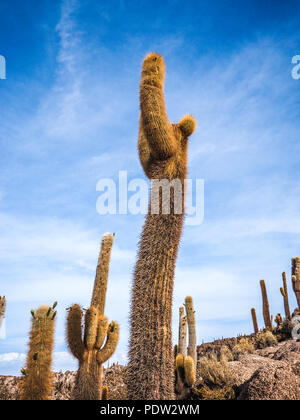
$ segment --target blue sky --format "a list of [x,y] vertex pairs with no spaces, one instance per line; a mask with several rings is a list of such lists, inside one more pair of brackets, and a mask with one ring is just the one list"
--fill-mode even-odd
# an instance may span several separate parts
[[[198,342],[252,331],[250,308],[255,306],[262,326],[259,280],[264,277],[267,284],[272,313],[284,312],[280,291],[282,270],[290,274],[290,258],[299,254],[300,221],[299,142],[300,81],[291,77],[292,57],[300,53],[299,1],[168,1],[133,1],[52,0],[34,1],[0,0],[0,54],[6,57],[8,79],[0,81],[0,295],[7,295],[6,339],[0,339],[0,374],[17,374],[24,363],[30,320],[30,309],[45,303],[59,302],[54,369],[72,369],[77,365],[66,349],[64,335],[66,308],[77,302],[87,307],[90,299],[101,234],[108,231],[116,233],[111,265],[106,314],[121,324],[121,340],[113,361],[126,362],[128,334],[129,294],[138,241],[143,222],[143,215],[99,215],[96,210],[97,193],[96,184],[100,178],[117,179],[119,170],[128,170],[128,179],[145,178],[138,160],[136,147],[139,115],[138,88],[141,62],[147,52],[156,51],[164,55],[167,67],[166,100],[170,121],[177,121],[186,113],[192,113],[198,121],[197,132],[190,138],[189,157],[189,178],[203,178],[205,182],[205,217],[202,226],[185,226],[176,270],[174,304],[174,342],[177,337],[177,309],[188,293],[195,298]],[[291,306],[297,305],[290,290]]]

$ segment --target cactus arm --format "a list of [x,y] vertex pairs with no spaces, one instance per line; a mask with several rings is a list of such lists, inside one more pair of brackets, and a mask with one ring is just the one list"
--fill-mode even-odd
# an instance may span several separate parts
[[168,120],[165,104],[163,91],[165,70],[163,58],[157,54],[149,54],[145,59],[143,63],[142,73],[140,87],[140,103],[142,119],[143,129],[149,144],[151,154],[155,159],[162,160],[170,157],[176,152],[176,143],[172,127]]
[[107,340],[104,346],[101,350],[98,351],[97,356],[97,361],[99,364],[103,364],[105,362],[112,356],[116,349],[118,343],[119,337],[119,325],[115,322],[111,322],[108,328],[107,336]]
[[187,356],[184,360],[184,364],[185,380],[186,384],[190,387],[194,386],[194,385],[196,381],[196,374],[194,362],[193,358],[189,356]]
[[193,300],[191,296],[187,296],[185,300],[185,304],[187,316],[188,329],[189,335],[188,355],[192,357],[194,361],[195,366],[197,366],[197,348],[196,331],[195,310],[194,312]]
[[108,320],[106,316],[104,315],[100,315],[98,325],[97,333],[97,337],[96,341],[95,346],[96,349],[100,349],[104,343],[105,339],[106,339],[108,328]]
[[86,311],[85,318],[85,325],[84,342],[86,347],[88,351],[91,351],[94,347],[96,342],[98,327],[98,312],[96,308],[92,306]]
[[283,288],[282,288],[284,293],[283,296],[284,302],[285,314],[287,319],[291,319],[291,315],[290,311],[289,300],[288,289],[287,284],[286,273],[284,272],[282,273],[283,283]]
[[111,256],[111,252],[114,239],[114,235],[110,233],[105,233],[102,238],[100,252],[99,254],[97,267],[92,298],[91,305],[98,309],[100,315],[104,314],[107,286],[110,260]]
[[73,356],[79,360],[83,360],[85,352],[85,348],[84,343],[82,339],[82,310],[79,305],[75,304],[70,309],[68,313],[67,322],[67,338],[68,346]]

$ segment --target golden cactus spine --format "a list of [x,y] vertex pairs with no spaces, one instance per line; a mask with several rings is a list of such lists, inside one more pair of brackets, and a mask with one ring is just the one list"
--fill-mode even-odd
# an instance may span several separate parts
[[257,319],[256,312],[255,308],[252,308],[251,311],[252,318],[254,330],[254,333],[257,334],[259,332],[258,323]]
[[5,296],[1,297],[0,295],[0,328],[1,328],[3,320],[4,320],[5,314],[6,304],[6,300]]
[[117,346],[119,337],[119,325],[115,322],[111,322],[108,326],[108,319],[104,314],[111,250],[113,243],[114,235],[110,234],[105,234],[102,238],[101,249],[99,255],[91,304],[85,314],[84,331],[82,331],[82,324],[83,312],[80,306],[76,304],[70,308],[67,319],[67,335],[68,345],[71,352],[79,361],[79,367],[76,378],[73,394],[73,398],[77,400],[100,400],[102,395],[102,382],[103,370],[102,365],[106,361],[113,355]]
[[265,326],[268,330],[272,331],[273,327],[272,326],[272,322],[270,314],[269,305],[269,303],[267,293],[265,282],[264,280],[261,280],[260,283],[262,295],[263,305],[263,314],[265,325]]
[[295,293],[298,305],[299,311],[300,309],[300,257],[295,257],[293,258],[292,259],[292,281],[293,289]]
[[184,312],[184,308],[182,305],[179,309],[179,324],[178,341],[177,354],[182,354],[184,358],[185,357],[187,356],[187,320]]
[[287,285],[286,274],[285,272],[282,273],[283,283],[283,287],[280,288],[280,291],[283,297],[284,303],[285,314],[286,318],[290,320],[291,318],[289,303],[288,289]]
[[191,296],[187,296],[185,299],[185,305],[187,317],[188,329],[189,340],[188,347],[188,355],[191,356],[194,361],[195,368],[197,365],[197,346],[196,329],[195,312],[193,302],[193,300]]
[[52,308],[46,305],[42,306],[35,311],[31,310],[32,318],[32,325],[30,334],[29,349],[27,356],[26,367],[22,369],[23,377],[20,383],[20,400],[51,400],[52,384],[52,375],[51,371],[52,359],[52,354],[54,342],[55,319],[56,313],[54,309],[56,305],[55,303]]
[[[174,273],[179,243],[181,235],[184,215],[184,182],[187,170],[187,152],[188,138],[194,131],[196,124],[192,116],[186,116],[177,124],[171,124],[168,120],[163,93],[165,72],[165,64],[162,56],[155,53],[148,54],[143,62],[140,86],[140,123],[138,145],[140,161],[146,175],[151,181],[152,186],[149,209],[140,241],[138,257],[135,269],[131,306],[131,327],[129,353],[129,362],[127,374],[128,399],[139,399],[162,400],[174,398],[174,379],[173,375],[174,367],[171,326],[172,304]],[[153,189],[156,181],[173,181],[178,180],[181,188],[180,192],[174,190],[169,201],[170,209],[167,213],[162,210],[161,189],[156,197]],[[181,212],[175,212],[174,204],[177,199],[181,199]],[[152,206],[154,202],[154,213]]]

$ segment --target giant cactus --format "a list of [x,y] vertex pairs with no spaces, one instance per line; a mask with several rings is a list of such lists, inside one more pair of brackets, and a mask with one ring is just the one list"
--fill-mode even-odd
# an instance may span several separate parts
[[2,324],[5,314],[6,304],[6,300],[5,296],[1,297],[0,295],[0,329],[2,325]]
[[82,321],[83,313],[81,307],[76,304],[71,307],[68,313],[67,324],[67,336],[69,348],[71,352],[79,361],[79,367],[76,378],[73,394],[73,398],[77,400],[100,400],[102,392],[102,377],[103,373],[102,364],[112,356],[117,346],[119,335],[119,325],[115,322],[111,322],[108,326],[108,319],[104,314],[107,284],[111,251],[114,236],[111,234],[105,234],[102,239],[101,250],[99,256],[92,298],[91,305],[85,314],[85,323],[84,334],[82,330]]
[[[140,124],[138,145],[140,161],[146,175],[151,181],[151,193],[149,209],[141,238],[137,262],[135,268],[131,307],[131,327],[128,374],[128,395],[130,399],[174,399],[174,378],[172,373],[174,369],[171,323],[174,270],[181,235],[184,215],[184,181],[187,170],[187,156],[188,138],[195,129],[196,123],[193,117],[187,115],[177,124],[171,124],[167,117],[163,93],[165,72],[164,57],[155,53],[148,54],[143,62],[140,86]],[[164,198],[158,185],[162,180],[172,182],[171,197],[168,201],[170,211],[165,211]],[[181,188],[174,188],[175,184]]]
[[293,258],[292,259],[292,281],[293,289],[295,293],[298,305],[299,311],[300,309],[300,257],[295,257]]
[[27,355],[26,368],[22,369],[23,377],[20,384],[20,400],[48,400],[51,398],[52,384],[52,375],[51,370],[52,358],[52,354],[54,342],[54,333],[56,312],[54,311],[55,305],[52,308],[46,305],[42,305],[37,311],[31,311],[32,317],[32,326],[30,334],[29,350]]

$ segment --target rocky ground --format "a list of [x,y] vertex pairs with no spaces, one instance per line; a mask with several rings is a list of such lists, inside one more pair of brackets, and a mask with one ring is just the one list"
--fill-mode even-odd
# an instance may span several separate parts
[[[253,354],[241,355],[237,361],[229,362],[230,367],[236,376],[236,398],[239,400],[300,400],[300,342],[290,340],[279,344],[275,347],[266,348],[262,350],[258,350]],[[126,399],[126,387],[124,382],[124,378],[126,370],[126,366],[114,365],[112,367],[105,369],[105,379],[104,384],[108,386],[109,390],[109,399],[115,400],[120,399]],[[53,399],[64,400],[70,399],[71,391],[74,383],[75,373],[68,371],[64,373],[55,373]],[[18,398],[18,384],[19,378],[0,376],[0,400],[4,400],[9,399],[13,400]]]

